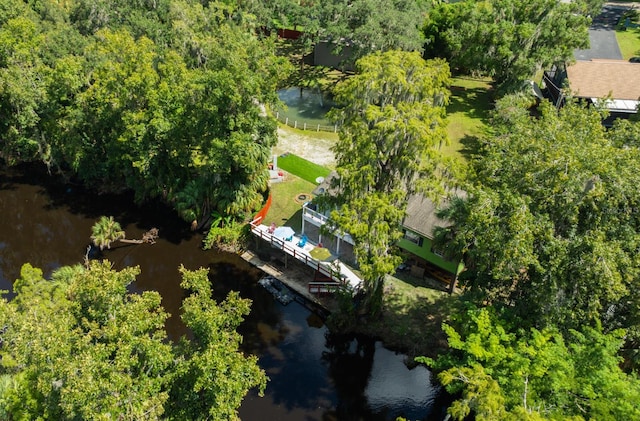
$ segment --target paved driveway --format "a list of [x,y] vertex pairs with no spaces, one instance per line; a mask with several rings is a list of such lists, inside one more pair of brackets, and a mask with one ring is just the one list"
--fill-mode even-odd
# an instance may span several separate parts
[[591,27],[589,30],[590,48],[585,50],[575,50],[574,55],[577,60],[604,59],[623,59],[615,36],[615,26],[618,20],[626,8],[607,5],[603,7],[602,13],[594,19]]

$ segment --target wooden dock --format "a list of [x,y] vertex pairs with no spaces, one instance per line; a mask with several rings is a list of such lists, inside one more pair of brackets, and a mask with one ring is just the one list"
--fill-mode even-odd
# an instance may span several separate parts
[[270,260],[268,261],[262,260],[254,251],[248,250],[241,254],[242,258],[265,273],[276,278],[297,294],[314,305],[329,312],[334,312],[337,308],[337,304],[332,295],[311,292],[309,286],[309,279],[313,279],[313,274],[308,266],[294,263],[287,268],[277,264]]
[[251,224],[251,232],[257,237],[269,243],[272,247],[283,251],[285,259],[285,268],[287,265],[287,256],[291,256],[305,265],[313,269],[316,274],[314,281],[309,282],[307,286],[308,292],[322,293],[326,293],[334,291],[339,287],[343,287],[353,291],[359,289],[362,283],[361,279],[343,263],[336,259],[332,261],[319,261],[312,257],[310,253],[314,249],[319,246],[307,240],[300,247],[301,241],[301,237],[293,235],[290,240],[283,239],[272,234],[266,225],[253,222]]

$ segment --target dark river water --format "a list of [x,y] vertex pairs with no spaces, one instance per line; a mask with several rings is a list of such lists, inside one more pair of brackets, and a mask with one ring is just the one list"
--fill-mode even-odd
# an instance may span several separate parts
[[131,290],[156,290],[163,296],[163,306],[172,315],[167,324],[168,333],[173,340],[186,332],[178,317],[182,297],[178,268],[181,264],[190,270],[208,266],[216,295],[220,299],[232,288],[253,301],[251,312],[239,329],[244,338],[243,350],[258,356],[262,367],[270,378],[265,395],[262,399],[253,391],[246,397],[239,411],[242,420],[393,420],[400,416],[413,420],[441,420],[445,409],[445,398],[437,386],[432,385],[430,372],[423,367],[405,368],[403,355],[392,352],[373,339],[365,337],[342,337],[330,334],[317,316],[295,301],[284,307],[257,283],[262,273],[234,254],[201,250],[201,235],[192,232],[172,211],[157,203],[136,207],[130,195],[98,195],[72,184],[56,183],[40,170],[29,168],[9,173],[0,172],[0,289],[11,290],[12,283],[19,275],[21,265],[26,262],[43,269],[47,277],[56,267],[81,263],[89,241],[91,226],[102,215],[112,215],[122,226],[129,238],[138,238],[151,227],[159,228],[160,240],[154,245],[117,245],[103,254],[118,268],[137,264],[142,270]]

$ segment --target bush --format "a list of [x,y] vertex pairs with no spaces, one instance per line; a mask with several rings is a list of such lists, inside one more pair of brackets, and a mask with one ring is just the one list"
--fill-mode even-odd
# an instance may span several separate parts
[[247,225],[243,225],[232,221],[231,223],[218,226],[212,226],[208,232],[203,242],[203,249],[208,250],[214,247],[222,250],[236,253],[241,250],[248,231]]

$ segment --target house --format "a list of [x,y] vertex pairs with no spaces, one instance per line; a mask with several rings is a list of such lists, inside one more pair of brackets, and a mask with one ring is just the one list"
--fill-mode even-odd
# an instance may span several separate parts
[[551,70],[544,72],[543,79],[550,99],[559,107],[563,105],[566,96],[571,96],[585,101],[589,104],[598,104],[607,108],[611,116],[603,123],[609,127],[615,118],[628,118],[632,115],[637,113],[640,102],[640,64],[621,60],[591,59],[593,60],[578,61],[571,65],[561,64],[553,66]]
[[[416,194],[409,197],[407,205],[406,215],[402,224],[404,235],[397,245],[410,255],[413,262],[411,269],[414,274],[421,276],[426,272],[432,276],[447,283],[457,278],[464,268],[462,262],[449,260],[433,246],[434,231],[437,226],[444,227],[450,225],[450,222],[438,218],[436,214],[437,208],[435,203],[421,194]],[[465,193],[460,191],[456,193],[461,196]]]
[[[421,194],[417,194],[410,197],[407,204],[407,214],[402,224],[404,236],[397,245],[407,256],[406,263],[401,266],[410,270],[414,276],[421,277],[427,275],[452,285],[464,268],[462,262],[447,259],[433,247],[433,239],[434,229],[438,226],[447,226],[448,222],[442,220],[436,216],[436,204]],[[321,209],[313,201],[303,204],[302,225],[302,232],[310,236],[319,243],[324,243],[339,254],[342,260],[348,261],[353,258],[353,249],[354,241],[348,233],[335,233],[330,236],[322,233],[321,227],[330,223],[329,215],[330,211]],[[312,192],[316,195],[331,194],[331,182],[337,175],[334,171]],[[456,195],[463,196],[467,193],[457,190]]]

